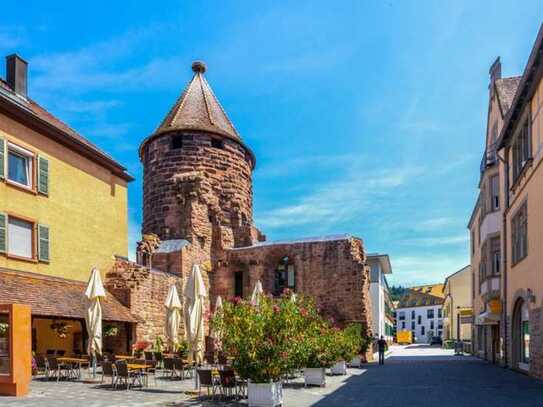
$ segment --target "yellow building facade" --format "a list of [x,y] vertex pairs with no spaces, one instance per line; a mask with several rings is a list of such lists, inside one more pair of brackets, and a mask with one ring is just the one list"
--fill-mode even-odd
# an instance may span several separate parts
[[[26,79],[27,63],[15,54],[7,57],[6,80],[0,79],[0,303],[20,303],[30,305],[32,314],[32,349],[36,354],[53,355],[83,354],[86,350],[87,337],[85,319],[88,302],[84,293],[92,268],[97,267],[104,275],[113,265],[116,256],[128,256],[128,184],[132,179],[121,165],[28,97]],[[119,329],[124,338],[129,338],[135,320],[128,310],[109,292],[103,300],[103,320]],[[128,351],[128,339],[117,338],[117,349]]]
[[[28,102],[30,110],[36,113],[25,122],[10,112],[17,103],[4,94],[0,101],[6,109],[0,108],[0,211],[0,267],[86,281],[93,267],[98,267],[103,273],[114,263],[113,255],[127,256],[128,247],[127,184],[131,179],[120,165],[103,166],[97,149],[77,150],[66,142],[53,138],[48,131],[39,132],[32,120],[41,121],[39,107],[32,102]],[[64,129],[59,128],[57,132],[62,133]],[[11,90],[4,87],[6,94]],[[30,235],[31,241],[24,241]],[[67,131],[66,138],[71,136]]]
[[467,266],[446,278],[443,291],[445,297],[443,305],[443,340],[461,340],[467,342],[471,342],[472,334],[472,280],[471,267]]

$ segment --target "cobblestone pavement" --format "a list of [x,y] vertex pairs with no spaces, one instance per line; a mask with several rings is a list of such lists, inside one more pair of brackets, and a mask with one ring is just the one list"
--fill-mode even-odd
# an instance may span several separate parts
[[[363,369],[349,369],[348,376],[328,376],[326,388],[311,387],[305,389],[301,378],[284,387],[285,407],[344,407],[348,406],[365,407],[400,407],[411,406],[468,407],[473,406],[482,407],[543,406],[543,383],[506,369],[500,368],[468,356],[455,357],[451,351],[420,345],[394,347],[384,366],[369,364]],[[30,395],[21,399],[0,397],[0,406],[13,407],[33,406],[46,407],[70,407],[81,406],[96,407],[149,406],[188,407],[227,406],[246,406],[245,402],[229,404],[202,400],[185,393],[193,388],[192,380],[174,381],[159,379],[155,385],[151,379],[151,386],[143,390],[110,390],[92,384],[33,381]]]

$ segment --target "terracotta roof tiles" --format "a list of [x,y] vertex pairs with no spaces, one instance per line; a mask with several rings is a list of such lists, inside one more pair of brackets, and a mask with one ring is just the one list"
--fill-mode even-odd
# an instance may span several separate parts
[[[84,319],[88,305],[88,301],[84,294],[87,283],[39,274],[0,268],[0,301],[4,303],[19,303],[31,305],[33,315]],[[137,322],[135,318],[126,307],[121,304],[113,295],[109,294],[101,301],[103,316],[103,320],[125,322]]]

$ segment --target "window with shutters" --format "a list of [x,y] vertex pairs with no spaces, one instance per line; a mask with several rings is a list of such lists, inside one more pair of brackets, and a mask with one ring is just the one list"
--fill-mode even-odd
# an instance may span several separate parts
[[15,185],[29,189],[33,189],[34,185],[34,174],[33,170],[34,154],[28,150],[8,142],[7,147],[7,178],[8,182],[15,184]]
[[47,226],[38,224],[34,221],[21,217],[0,213],[0,253],[12,258],[21,260],[49,262],[50,256],[49,229]]
[[0,180],[5,181],[7,184],[30,192],[48,196],[49,194],[49,161],[46,157],[38,155],[31,151],[21,146],[15,144],[4,139],[0,138]]

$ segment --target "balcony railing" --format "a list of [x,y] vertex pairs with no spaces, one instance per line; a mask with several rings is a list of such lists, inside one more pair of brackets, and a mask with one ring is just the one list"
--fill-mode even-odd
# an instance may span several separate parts
[[481,159],[480,170],[482,174],[489,166],[490,166],[494,165],[497,161],[497,148],[496,143],[492,143],[494,144],[489,145],[483,154],[482,161]]

